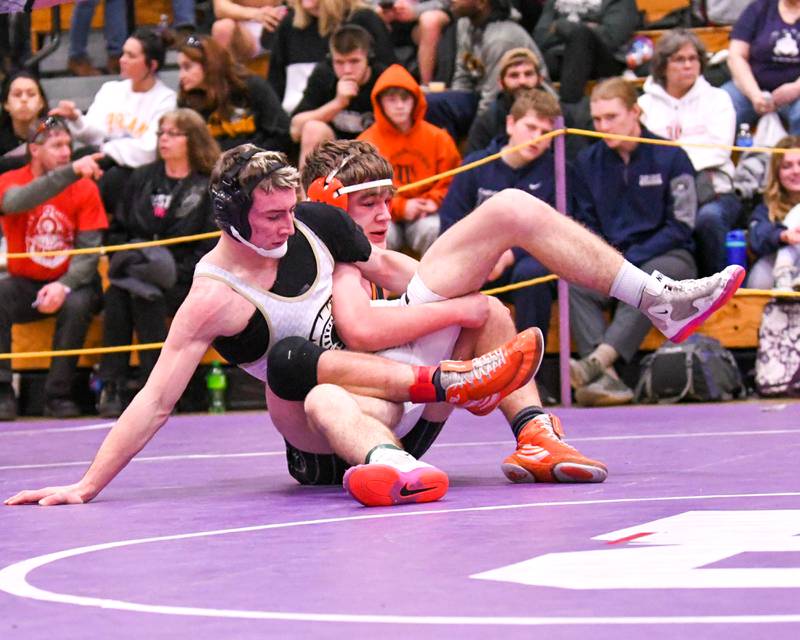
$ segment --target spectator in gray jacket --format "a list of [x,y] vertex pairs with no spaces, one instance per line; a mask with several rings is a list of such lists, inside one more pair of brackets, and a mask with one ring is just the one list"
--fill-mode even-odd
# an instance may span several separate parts
[[448,130],[456,140],[466,135],[475,116],[483,114],[489,108],[499,92],[500,61],[504,53],[512,48],[523,47],[533,51],[539,61],[539,68],[542,76],[548,78],[543,58],[530,35],[518,24],[510,19],[511,6],[509,0],[452,0],[451,11],[457,20],[457,46],[455,70],[450,91],[429,94],[428,99],[428,109],[426,120]]

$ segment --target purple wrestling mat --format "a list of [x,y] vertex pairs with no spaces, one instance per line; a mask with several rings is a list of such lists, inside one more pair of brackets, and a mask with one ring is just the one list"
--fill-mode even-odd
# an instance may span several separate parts
[[[602,485],[511,485],[498,467],[512,448],[510,431],[497,412],[482,420],[462,412],[455,414],[426,459],[449,472],[452,486],[443,502],[368,510],[348,498],[339,487],[301,488],[287,474],[282,441],[264,413],[176,416],[141,454],[92,504],[68,507],[0,507],[0,637],[4,640],[70,638],[338,638],[615,638],[750,638],[792,639],[800,637],[800,402],[750,402],[740,403],[559,411],[574,445],[609,464],[610,478]],[[0,427],[0,493],[4,498],[21,489],[77,481],[107,431],[107,422],[17,422]]]

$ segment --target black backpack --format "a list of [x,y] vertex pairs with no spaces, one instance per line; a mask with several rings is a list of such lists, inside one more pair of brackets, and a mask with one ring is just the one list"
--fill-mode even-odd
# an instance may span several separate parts
[[683,400],[704,402],[730,400],[743,394],[744,390],[741,373],[731,352],[724,348],[718,340],[702,335],[694,335],[681,344],[668,342],[642,360],[642,370],[635,394],[636,403],[675,403]]

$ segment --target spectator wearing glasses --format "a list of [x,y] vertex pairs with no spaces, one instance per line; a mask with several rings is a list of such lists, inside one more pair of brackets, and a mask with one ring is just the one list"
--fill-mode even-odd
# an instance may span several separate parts
[[697,174],[696,183],[699,208],[694,233],[699,272],[703,277],[724,268],[726,264],[725,238],[738,219],[742,204],[733,192],[734,167],[730,150],[723,147],[734,143],[736,116],[733,104],[728,94],[723,89],[712,87],[702,74],[705,68],[706,50],[695,34],[684,29],[676,29],[664,35],[657,43],[651,63],[652,75],[645,81],[644,94],[637,100],[642,112],[642,123],[653,133],[666,139],[682,142],[721,146],[696,147],[687,145],[685,149]]
[[205,118],[210,132],[224,151],[243,143],[252,143],[264,149],[288,152],[291,145],[288,115],[284,112],[274,91],[265,79],[251,74],[212,38],[192,35],[187,38],[179,48],[178,59],[180,84],[178,106],[192,108]]
[[[103,231],[108,225],[106,214],[96,186],[92,180],[102,173],[97,161],[102,154],[87,155],[71,163],[71,135],[67,125],[61,118],[49,117],[32,125],[28,140],[29,164],[0,176],[0,218],[10,253],[96,247],[101,244]],[[11,328],[14,323],[25,323],[56,316],[56,326],[52,347],[56,350],[75,349],[83,346],[92,314],[98,309],[101,295],[100,281],[97,270],[98,254],[72,256],[37,256],[8,260],[8,277],[0,279],[0,352],[11,352]],[[53,359],[45,383],[45,414],[60,418],[74,417],[81,413],[72,393],[77,357],[58,357]],[[13,420],[16,416],[16,402],[11,385],[12,372],[9,359],[0,362],[0,420]]]
[[[201,117],[191,109],[180,108],[164,115],[159,119],[157,160],[134,171],[115,212],[108,239],[110,245],[191,235],[215,229],[208,191],[208,179],[220,150]],[[134,331],[141,343],[162,342],[167,335],[167,319],[173,315],[186,296],[191,285],[194,268],[200,257],[214,245],[212,240],[113,253],[109,269],[110,285],[104,294],[104,346],[130,345]],[[97,407],[102,417],[118,417],[124,409],[129,372],[129,353],[113,353],[102,356],[99,375],[104,384]],[[140,351],[139,356],[143,380],[149,375],[158,356],[158,351]]]

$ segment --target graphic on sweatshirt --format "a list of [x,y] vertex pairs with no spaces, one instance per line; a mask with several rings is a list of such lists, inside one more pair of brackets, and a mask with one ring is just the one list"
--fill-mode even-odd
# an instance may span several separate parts
[[[39,217],[31,216],[28,221],[25,236],[25,244],[27,252],[38,252],[73,249],[75,230],[68,216],[52,205],[45,205]],[[52,256],[34,256],[30,258],[34,263],[50,269],[55,269],[69,260],[69,256],[64,255]]]

